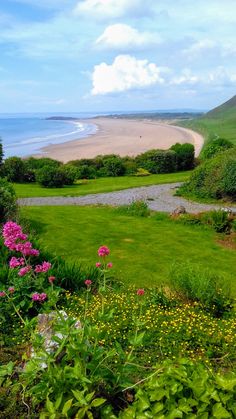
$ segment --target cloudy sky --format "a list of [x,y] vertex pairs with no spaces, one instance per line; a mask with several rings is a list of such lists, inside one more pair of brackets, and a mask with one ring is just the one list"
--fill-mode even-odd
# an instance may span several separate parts
[[236,94],[236,0],[230,0],[130,0],[0,0],[0,112],[39,112],[144,110],[189,108],[207,110]]

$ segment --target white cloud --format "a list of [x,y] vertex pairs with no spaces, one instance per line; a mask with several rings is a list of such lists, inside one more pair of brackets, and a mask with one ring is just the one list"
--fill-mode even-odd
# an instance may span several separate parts
[[203,39],[194,43],[189,47],[184,50],[183,52],[185,55],[196,56],[200,54],[205,53],[210,50],[213,50],[218,47],[218,45],[215,41],[207,39]]
[[194,85],[200,81],[199,77],[193,74],[192,74],[191,70],[187,69],[184,69],[181,74],[181,75],[174,77],[171,79],[170,84],[176,85],[180,85],[184,84],[189,85]]
[[104,31],[102,35],[96,39],[96,45],[110,49],[120,49],[139,48],[146,47],[150,45],[153,45],[160,42],[160,37],[156,34],[148,32],[139,32],[137,29],[125,24],[120,23],[120,24],[109,25]]
[[118,92],[123,92],[130,89],[137,89],[147,87],[156,84],[160,84],[164,83],[164,79],[160,75],[161,70],[153,63],[151,63],[147,60],[139,60],[132,56],[128,55],[120,55],[115,58],[114,62],[110,65],[104,62],[95,66],[92,76],[93,86],[92,95],[106,94]]
[[[139,16],[146,13],[151,8],[141,0],[82,0],[84,1],[79,1],[77,5],[74,10],[76,14],[84,14],[90,16],[88,17],[93,17],[102,19],[107,18],[116,18],[121,17],[127,15],[132,15]],[[152,1],[149,1],[150,4]]]

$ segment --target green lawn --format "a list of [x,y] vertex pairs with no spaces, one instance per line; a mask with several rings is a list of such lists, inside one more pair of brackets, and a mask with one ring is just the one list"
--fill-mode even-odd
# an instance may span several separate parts
[[83,180],[72,186],[66,186],[63,188],[44,188],[37,184],[13,184],[18,198],[31,197],[67,196],[79,196],[89,194],[100,193],[113,191],[142,186],[146,186],[156,184],[160,184],[180,182],[184,182],[190,177],[191,171],[187,172],[182,172],[167,174],[152,175],[144,177],[127,176],[114,178],[113,177],[107,178],[102,178],[91,180]]
[[22,216],[30,220],[32,226],[39,235],[41,242],[51,251],[71,261],[90,263],[94,264],[97,260],[97,248],[105,243],[111,250],[110,260],[114,263],[114,274],[128,284],[134,284],[141,287],[150,286],[155,284],[166,283],[171,265],[175,262],[191,261],[225,276],[232,284],[236,293],[235,275],[236,271],[236,251],[225,249],[216,243],[216,234],[211,230],[196,226],[188,226],[177,223],[169,219],[167,215],[155,214],[148,218],[134,217],[119,214],[116,209],[108,207],[87,207],[71,206],[59,207],[21,207]]

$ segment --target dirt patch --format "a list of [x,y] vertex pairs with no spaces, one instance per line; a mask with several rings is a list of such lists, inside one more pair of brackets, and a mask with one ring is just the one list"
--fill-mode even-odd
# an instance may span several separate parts
[[231,233],[230,235],[226,235],[222,238],[224,239],[219,239],[218,238],[217,243],[224,247],[229,249],[236,250],[236,233]]

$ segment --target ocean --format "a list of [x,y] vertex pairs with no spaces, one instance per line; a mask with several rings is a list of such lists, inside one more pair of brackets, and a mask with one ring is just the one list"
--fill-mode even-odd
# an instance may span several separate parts
[[46,119],[56,114],[0,114],[0,137],[2,140],[3,148],[5,157],[16,156],[23,157],[34,154],[41,151],[41,148],[51,144],[57,144],[76,139],[83,138],[95,133],[97,129],[96,125],[90,123],[88,118],[97,116],[97,114],[86,113],[76,114],[69,114],[63,113],[63,115],[56,115],[76,118],[80,118],[84,120],[88,119],[88,122],[58,120]]

